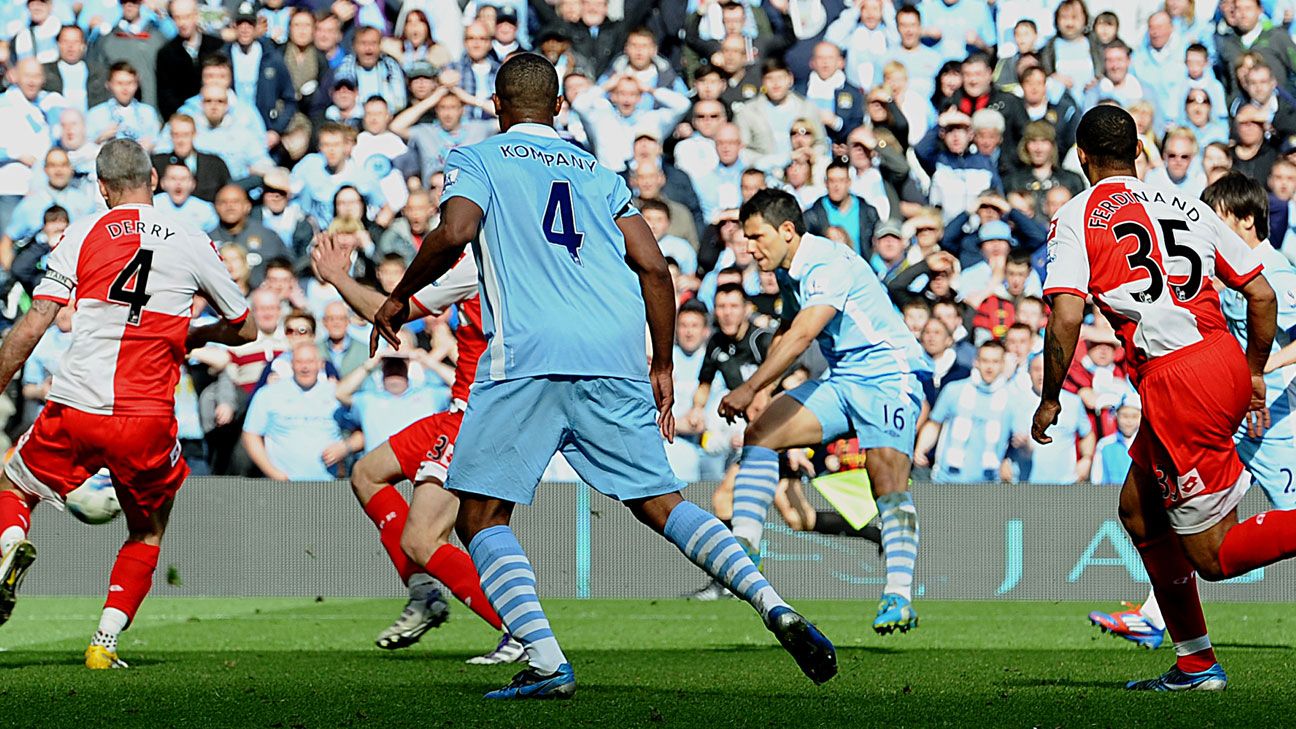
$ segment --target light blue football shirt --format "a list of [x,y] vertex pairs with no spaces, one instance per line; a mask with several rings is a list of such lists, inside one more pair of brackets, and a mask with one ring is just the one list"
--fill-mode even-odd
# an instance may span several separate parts
[[985,385],[975,372],[971,377],[951,383],[942,390],[930,414],[930,420],[943,425],[937,445],[932,480],[951,483],[988,482],[998,481],[1000,463],[1005,457],[1016,419],[1012,405],[1019,391],[1001,384]]
[[[1277,330],[1273,345],[1274,352],[1291,342],[1296,333],[1296,269],[1286,257],[1274,249],[1267,241],[1255,249],[1262,261],[1263,274],[1275,292],[1277,301]],[[1291,439],[1296,435],[1296,418],[1292,417],[1293,401],[1296,396],[1296,388],[1291,387],[1296,374],[1296,364],[1265,375],[1266,398],[1270,411],[1272,424],[1263,437],[1265,441]],[[1247,305],[1242,293],[1227,288],[1220,296],[1221,306],[1229,328],[1245,349],[1247,340],[1246,319]],[[1238,433],[1244,436],[1246,428],[1244,422]]]
[[816,338],[833,375],[876,377],[932,372],[930,362],[907,327],[869,263],[845,246],[817,235],[807,234],[802,236],[799,248],[788,268],[776,271],[784,303],[783,317],[794,317],[801,309],[821,305],[831,306],[838,312]]
[[[1078,395],[1063,390],[1059,397],[1061,408],[1058,421],[1047,429],[1046,434],[1053,439],[1053,443],[1045,444],[1031,442],[1029,455],[1024,458],[1016,458],[1021,471],[1019,481],[1036,484],[1069,484],[1077,481],[1077,441],[1089,436],[1092,431],[1092,426],[1083,402]],[[1017,398],[1014,403],[1018,420],[1014,433],[1026,434],[1030,432],[1039,397],[1032,392],[1030,397]]]
[[445,198],[463,197],[483,210],[482,234],[473,247],[479,268],[484,328],[489,344],[478,368],[477,380],[502,380],[553,375],[596,376],[646,380],[645,330],[646,316],[638,278],[625,261],[626,244],[615,220],[639,213],[631,204],[631,193],[621,177],[598,164],[594,156],[561,139],[552,127],[527,122],[480,143],[453,149],[446,159]]

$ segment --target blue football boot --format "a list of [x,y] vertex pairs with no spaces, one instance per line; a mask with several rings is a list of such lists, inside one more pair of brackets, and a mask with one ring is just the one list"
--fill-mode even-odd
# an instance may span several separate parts
[[877,614],[873,622],[873,628],[878,634],[885,635],[898,630],[903,633],[918,626],[918,616],[910,601],[898,595],[892,594],[884,594],[878,606]]
[[568,699],[573,696],[576,688],[574,672],[570,663],[564,663],[554,672],[550,674],[541,673],[530,667],[516,674],[508,685],[484,695],[488,699]]
[[1219,662],[1207,669],[1199,672],[1186,672],[1174,666],[1159,677],[1138,681],[1129,681],[1125,687],[1130,690],[1163,692],[1199,690],[1206,691],[1223,691],[1227,685],[1227,676]]

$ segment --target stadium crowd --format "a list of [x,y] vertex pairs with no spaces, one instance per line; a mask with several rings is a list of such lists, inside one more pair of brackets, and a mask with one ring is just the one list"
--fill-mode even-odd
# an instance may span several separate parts
[[[422,319],[402,332],[409,346],[368,357],[368,329],[310,269],[312,237],[326,230],[353,251],[353,275],[390,291],[437,220],[447,151],[498,133],[490,97],[499,63],[518,49],[540,52],[558,67],[564,100],[560,132],[624,175],[672,267],[678,294],[676,412],[682,435],[668,451],[682,479],[718,479],[734,461],[743,430],[716,415],[717,399],[755,369],[781,314],[775,278],[757,271],[736,218],[739,205],[761,187],[782,187],[802,201],[807,226],[868,258],[935,368],[915,461],[937,481],[1119,482],[1140,414],[1112,328],[1094,311],[1068,381],[1063,416],[1048,447],[1032,444],[1028,429],[1042,379],[1041,334],[1049,313],[1041,289],[1050,216],[1087,185],[1072,147],[1079,116],[1095,104],[1117,103],[1134,114],[1145,146],[1139,169],[1144,179],[1194,196],[1232,166],[1268,183],[1273,246],[1296,257],[1296,50],[1292,0],[994,0],[683,0],[660,3],[640,0],[29,0],[0,7],[0,56],[6,88],[0,98],[0,286],[10,323],[28,304],[46,255],[68,224],[103,207],[93,179],[95,152],[108,138],[131,137],[151,151],[160,181],[154,203],[207,229],[248,301],[261,338],[248,346],[197,350],[182,375],[177,405],[184,454],[196,473],[262,474],[279,479],[328,479],[410,421],[449,405],[457,311]],[[56,321],[4,403],[8,437],[21,433],[39,412],[69,337],[67,314]],[[851,468],[852,445],[841,441],[810,458],[821,468]],[[784,385],[822,374],[825,364],[811,355],[786,377]]]

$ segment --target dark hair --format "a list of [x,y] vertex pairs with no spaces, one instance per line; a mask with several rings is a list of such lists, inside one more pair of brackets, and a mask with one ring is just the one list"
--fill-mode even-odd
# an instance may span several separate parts
[[896,15],[897,19],[902,15],[911,14],[917,17],[921,23],[921,13],[916,6],[910,5],[906,5],[896,10]]
[[1005,264],[1031,266],[1031,254],[1025,251],[1017,250],[1011,252]]
[[1191,43],[1185,50],[1185,59],[1188,53],[1197,52],[1209,56],[1209,51],[1202,43]]
[[285,324],[290,320],[297,319],[305,320],[309,322],[312,333],[317,332],[317,323],[313,314],[307,310],[294,308],[287,313],[283,320]]
[[119,60],[110,65],[108,73],[110,79],[115,73],[127,73],[138,78],[139,74],[135,67],[127,61]]
[[1074,5],[1078,5],[1082,11],[1083,19],[1083,25],[1086,29],[1090,26],[1091,18],[1087,6],[1083,0],[1064,0],[1054,9],[1054,27],[1057,27],[1057,21],[1062,8]]
[[210,67],[222,66],[232,70],[232,62],[230,57],[223,52],[215,52],[202,57],[200,61],[200,69],[206,69]]
[[387,106],[387,102],[381,95],[374,94],[364,100],[362,107],[374,102],[381,103]]
[[1038,32],[1038,27],[1035,21],[1029,18],[1021,18],[1014,26],[1014,30],[1020,26],[1025,25],[1029,27],[1034,31]]
[[670,208],[663,201],[652,199],[641,199],[638,206],[641,213],[646,212],[650,210],[660,212],[666,215],[668,219],[671,217]]
[[1104,55],[1107,50],[1116,49],[1122,51],[1127,56],[1132,55],[1132,48],[1118,38],[1110,43],[1105,45],[1103,49]]
[[773,72],[783,71],[791,73],[790,68],[783,58],[777,56],[773,56],[765,59],[761,64],[761,75],[763,76]]
[[1239,220],[1250,217],[1254,223],[1257,236],[1261,239],[1267,239],[1270,233],[1268,216],[1269,208],[1268,192],[1260,183],[1238,170],[1230,170],[1203,191],[1201,200],[1218,213],[1230,215]]
[[543,56],[533,53],[520,53],[509,58],[500,68],[496,77],[496,93],[513,111],[525,114],[529,113],[546,118],[551,114],[556,100],[559,95],[559,79],[554,66]]
[[1032,336],[1036,333],[1029,326],[1021,322],[1015,322],[1006,329],[1005,336],[1008,332],[1017,331],[1025,331]]
[[1109,11],[1105,11],[1098,14],[1094,19],[1095,24],[1099,22],[1112,23],[1116,25],[1119,29],[1119,17],[1114,13]]
[[653,42],[655,46],[658,45],[657,37],[653,31],[644,26],[638,26],[627,33],[627,40],[631,37],[637,36],[649,38]]
[[281,257],[275,257],[265,263],[265,270],[267,273],[272,270],[285,270],[295,275],[295,270],[292,264],[287,258]]
[[977,347],[978,355],[982,350],[989,349],[996,349],[1006,354],[1006,349],[1002,342],[996,339],[991,339],[984,342]]
[[723,294],[738,293],[745,302],[748,297],[743,285],[738,283],[725,283],[716,287],[715,296]]
[[60,38],[65,31],[75,31],[81,35],[84,41],[86,37],[86,33],[80,26],[73,24],[66,25],[63,25],[56,36],[56,40]]
[[763,180],[767,177],[765,172],[759,169],[751,167],[744,169],[739,178],[744,178],[750,176],[760,176]]
[[1047,76],[1047,72],[1040,66],[1031,66],[1021,70],[1018,75],[1019,81],[1024,81],[1027,76],[1036,74],[1037,73],[1041,75]]
[[677,318],[686,313],[693,313],[701,315],[705,318],[709,318],[709,311],[706,304],[694,298],[686,301],[680,306],[677,314]]
[[703,62],[692,75],[695,82],[700,78],[711,75],[718,75],[723,77],[724,75],[723,71],[718,67],[708,62]]
[[835,170],[845,170],[849,175],[851,167],[846,157],[834,157],[825,169],[825,179],[828,172]]
[[989,55],[983,52],[978,51],[970,54],[964,59],[960,65],[960,69],[964,66],[978,63],[993,69],[994,65]]
[[791,222],[797,235],[805,235],[806,229],[801,208],[795,197],[784,191],[770,188],[766,188],[757,192],[741,206],[739,216],[743,222],[754,216],[760,215],[764,221],[777,229],[785,222]]
[[378,260],[379,265],[387,263],[399,263],[404,266],[406,266],[407,262],[402,254],[393,251],[385,254]]
[[70,222],[70,217],[68,211],[60,205],[52,205],[43,213],[43,223],[47,224],[56,221]]
[[1135,121],[1129,113],[1117,106],[1100,104],[1084,114],[1077,128],[1076,144],[1086,155],[1090,163],[1108,166],[1133,167],[1138,151],[1138,135]]

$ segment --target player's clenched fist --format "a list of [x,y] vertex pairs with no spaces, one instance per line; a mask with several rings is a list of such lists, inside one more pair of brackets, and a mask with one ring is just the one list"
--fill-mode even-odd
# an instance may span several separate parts
[[1047,429],[1057,422],[1061,404],[1055,400],[1042,400],[1035,413],[1032,428],[1032,436],[1035,441],[1042,444],[1050,444],[1053,439],[1045,434]]

